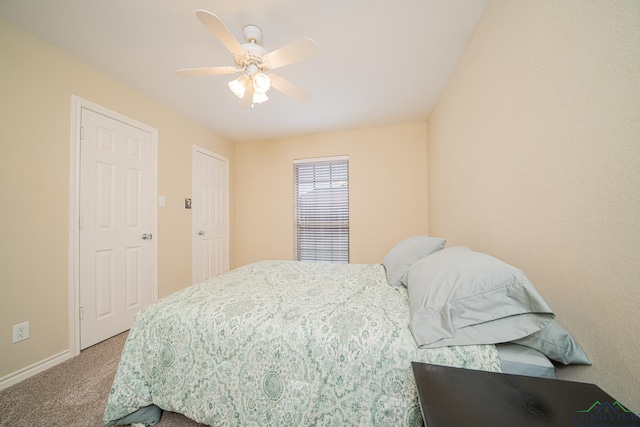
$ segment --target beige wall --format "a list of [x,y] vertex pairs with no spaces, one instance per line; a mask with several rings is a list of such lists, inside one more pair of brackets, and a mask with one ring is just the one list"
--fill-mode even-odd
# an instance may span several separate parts
[[498,257],[523,269],[555,310],[558,321],[568,329],[583,346],[594,363],[592,367],[571,367],[560,370],[558,377],[596,383],[636,410],[640,408],[640,350],[638,306],[640,291],[640,2],[491,0],[428,123],[430,232],[447,238],[449,245],[462,244]]
[[[426,232],[449,239],[448,245],[463,244],[498,257],[524,269],[557,312],[559,322],[572,332],[594,361],[594,367],[568,367],[559,372],[560,377],[598,383],[631,407],[640,401],[638,320],[634,309],[640,296],[640,143],[640,90],[639,86],[640,8],[636,2],[492,0],[428,123],[341,132],[234,145],[103,74],[0,20],[0,194],[3,200],[0,209],[0,377],[68,349],[68,254],[70,98],[74,94],[159,129],[159,193],[167,197],[167,206],[159,209],[159,292],[161,297],[189,284],[191,273],[191,212],[183,209],[183,199],[191,194],[191,148],[194,143],[231,159],[231,268],[265,258],[293,259],[293,159],[343,155],[350,157],[351,262],[381,262],[387,251],[403,237]],[[31,340],[11,345],[11,325],[27,320],[31,322]]]
[[[0,379],[11,373],[69,349],[68,302],[69,278],[69,201],[71,96],[76,95],[159,129],[159,194],[166,196],[167,206],[159,209],[159,295],[163,296],[189,284],[191,279],[191,211],[184,210],[184,198],[191,195],[191,168],[192,144],[196,144],[234,160],[234,145],[102,73],[0,20],[0,195],[3,201],[0,205]],[[29,320],[31,339],[12,345],[12,325]]]
[[236,261],[240,265],[263,259],[294,259],[293,244],[293,160],[298,159],[345,155],[349,155],[350,191],[350,258],[352,263],[379,263],[394,244],[408,236],[427,232],[427,209],[426,124],[420,123],[408,125],[323,134],[237,145],[236,194]]

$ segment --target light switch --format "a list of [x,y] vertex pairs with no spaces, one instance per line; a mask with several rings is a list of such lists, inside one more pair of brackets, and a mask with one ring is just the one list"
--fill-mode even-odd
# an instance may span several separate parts
[[159,205],[160,207],[164,207],[166,202],[165,200],[165,196],[161,195],[159,197]]

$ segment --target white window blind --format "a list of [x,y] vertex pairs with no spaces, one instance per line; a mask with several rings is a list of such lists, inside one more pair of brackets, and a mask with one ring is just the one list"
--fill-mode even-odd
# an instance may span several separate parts
[[349,188],[348,157],[294,161],[295,249],[298,261],[321,261],[339,263],[349,263]]

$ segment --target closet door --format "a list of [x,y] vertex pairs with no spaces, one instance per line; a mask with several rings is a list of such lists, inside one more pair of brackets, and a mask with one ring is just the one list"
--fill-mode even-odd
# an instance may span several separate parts
[[83,108],[80,171],[80,326],[81,350],[129,329],[137,312],[150,303],[152,292],[151,250],[152,230],[151,218],[152,202],[151,195],[152,142],[151,133]]
[[197,283],[228,271],[229,266],[228,231],[228,162],[225,158],[197,147],[194,151],[194,198],[191,205],[194,210],[194,273],[193,282]]

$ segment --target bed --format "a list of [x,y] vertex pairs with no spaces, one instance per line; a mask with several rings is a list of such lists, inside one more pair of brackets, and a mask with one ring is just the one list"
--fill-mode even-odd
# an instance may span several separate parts
[[[425,345],[419,343],[410,325],[416,312],[411,307],[411,288],[390,283],[393,263],[373,264],[336,264],[287,261],[261,261],[241,267],[217,277],[181,290],[156,302],[140,312],[129,332],[104,413],[105,425],[130,424],[152,425],[159,421],[162,410],[180,413],[198,422],[213,426],[254,426],[349,425],[378,426],[423,425],[410,363],[414,361],[495,372],[501,372],[502,363],[495,345],[488,343],[456,345]],[[414,263],[404,263],[405,275]]]

